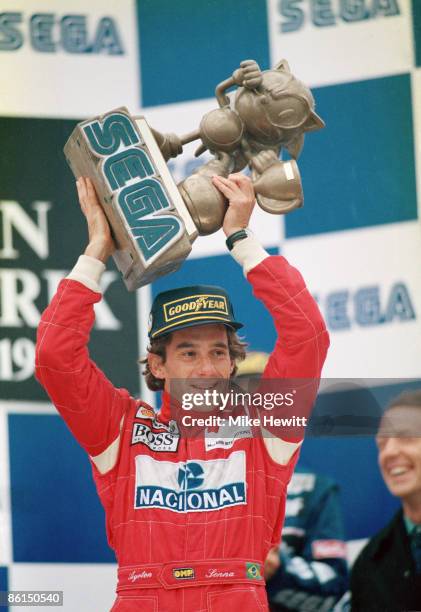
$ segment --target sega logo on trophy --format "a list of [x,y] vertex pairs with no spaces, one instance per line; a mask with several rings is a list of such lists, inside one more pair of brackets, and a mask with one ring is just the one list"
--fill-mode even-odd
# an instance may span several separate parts
[[155,139],[144,117],[132,118],[123,107],[91,120],[84,121],[76,127],[65,146],[65,155],[75,176],[96,176],[96,189],[112,228],[118,249],[112,254],[129,291],[150,282],[158,276],[176,270],[191,250],[191,244],[198,232],[166,165]]
[[[87,15],[75,14],[68,14],[59,16],[51,12],[36,13],[28,16],[21,12],[2,12],[0,16],[0,51],[16,51],[22,48],[27,39],[33,50],[43,53],[55,53],[59,51],[74,54],[89,54],[121,55],[125,53],[115,19],[106,15],[93,24]],[[27,35],[23,34],[27,29]]]

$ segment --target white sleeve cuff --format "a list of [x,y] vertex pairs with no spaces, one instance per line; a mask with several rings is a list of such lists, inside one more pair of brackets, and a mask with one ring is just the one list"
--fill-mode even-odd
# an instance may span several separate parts
[[266,250],[261,245],[254,235],[250,235],[246,238],[235,242],[233,249],[231,250],[231,254],[236,261],[243,267],[244,276],[247,276],[248,272],[269,256]]
[[69,279],[78,281],[90,289],[96,292],[101,292],[99,282],[102,275],[106,268],[103,262],[97,259],[87,255],[81,255],[78,259],[77,263],[67,277]]

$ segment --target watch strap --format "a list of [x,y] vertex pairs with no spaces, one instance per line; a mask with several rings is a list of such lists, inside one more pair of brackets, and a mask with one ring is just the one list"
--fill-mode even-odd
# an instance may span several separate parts
[[249,235],[248,230],[246,229],[241,229],[228,236],[226,240],[226,246],[230,252],[233,248],[235,243],[248,237]]

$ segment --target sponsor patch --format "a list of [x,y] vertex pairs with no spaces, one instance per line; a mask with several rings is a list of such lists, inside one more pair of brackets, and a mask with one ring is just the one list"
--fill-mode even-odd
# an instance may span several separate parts
[[344,541],[338,540],[317,540],[312,542],[312,554],[315,559],[334,558],[346,558],[346,546]]
[[224,434],[222,438],[220,432],[214,432],[206,430],[205,435],[205,450],[208,451],[218,448],[228,449],[232,447],[236,441],[246,438],[252,438],[252,433],[249,427],[242,428],[230,427],[223,427]]
[[136,417],[137,418],[155,418],[155,413],[153,409],[148,407],[142,406],[137,410]]
[[256,563],[246,562],[246,577],[251,579],[258,580],[262,580],[261,570],[260,569],[260,565]]
[[163,309],[165,322],[171,322],[184,317],[189,314],[221,314],[228,317],[229,315],[226,298],[220,295],[204,294],[181,298],[163,304]]
[[194,579],[195,577],[195,573],[193,568],[175,568],[177,569],[173,569],[173,575],[175,579],[180,580],[187,580]]
[[135,457],[136,468],[135,499],[134,505],[135,509],[159,508],[179,513],[194,512],[216,511],[222,508],[246,504],[246,456],[244,451],[233,452],[227,459],[203,460],[192,460],[185,462],[178,462],[160,461],[146,455],[139,455]]
[[132,433],[131,445],[142,443],[155,452],[175,452],[177,451],[180,438],[178,434],[178,429],[174,421],[175,428],[171,431],[168,426],[166,431],[153,431],[148,425],[141,423],[134,423]]
[[167,431],[174,434],[179,432],[178,426],[176,421],[174,420],[170,420],[167,424],[159,421],[155,418],[152,423],[152,427],[155,429]]

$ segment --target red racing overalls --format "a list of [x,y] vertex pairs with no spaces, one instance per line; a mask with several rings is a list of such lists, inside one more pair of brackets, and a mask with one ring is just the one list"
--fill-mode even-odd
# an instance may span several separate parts
[[[108,540],[118,559],[118,587],[113,612],[206,612],[268,610],[262,573],[263,563],[269,548],[279,543],[284,516],[286,489],[298,457],[299,444],[274,439],[270,448],[264,438],[185,438],[177,435],[177,423],[170,418],[167,397],[158,416],[145,404],[131,397],[127,391],[115,388],[89,357],[87,345],[94,320],[93,306],[102,296],[75,280],[63,279],[51,303],[43,314],[38,332],[36,375],[77,440],[90,456],[98,494],[105,509]],[[247,276],[256,297],[262,300],[274,319],[279,338],[263,375],[268,378],[319,378],[329,342],[323,319],[299,272],[281,256],[270,256],[254,267]]]

